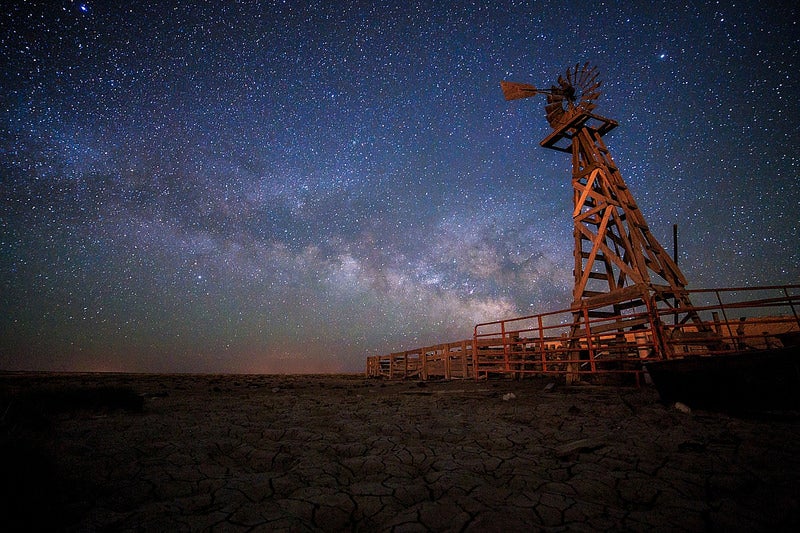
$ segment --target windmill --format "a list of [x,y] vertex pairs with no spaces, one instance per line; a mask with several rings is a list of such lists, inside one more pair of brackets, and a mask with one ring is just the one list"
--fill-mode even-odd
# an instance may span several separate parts
[[[595,114],[596,101],[601,95],[597,68],[588,63],[571,67],[547,90],[528,84],[503,81],[501,85],[506,100],[514,100],[542,94],[546,96],[545,116],[554,131],[539,143],[544,147],[572,154],[572,166],[574,242],[574,283],[572,308],[575,316],[573,333],[580,330],[581,323],[595,317],[620,317],[651,305],[675,308],[676,321],[680,310],[681,322],[697,321],[699,330],[706,331],[692,307],[685,288],[687,283],[681,270],[653,235],[601,137],[618,125],[617,121]],[[668,343],[660,342],[661,350],[669,350]]]

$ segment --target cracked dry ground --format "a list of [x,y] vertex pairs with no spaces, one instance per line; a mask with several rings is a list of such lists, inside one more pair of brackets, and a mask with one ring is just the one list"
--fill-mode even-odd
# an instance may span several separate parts
[[[13,527],[75,530],[374,531],[686,530],[755,531],[796,530],[800,517],[798,509],[800,454],[800,416],[796,413],[746,418],[698,411],[687,414],[659,403],[655,390],[558,386],[546,393],[543,380],[427,383],[373,381],[357,376],[238,376],[46,375],[0,374],[3,403],[2,460],[5,515]],[[101,386],[125,387],[146,398],[140,412],[97,405],[47,411],[25,419],[12,415],[24,392],[65,387],[92,389]],[[517,398],[503,401],[509,391]]]

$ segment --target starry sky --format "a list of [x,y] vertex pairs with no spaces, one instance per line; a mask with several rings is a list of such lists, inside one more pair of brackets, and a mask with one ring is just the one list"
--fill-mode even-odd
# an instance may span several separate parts
[[15,1],[4,3],[0,41],[0,370],[278,373],[363,371],[366,356],[470,337],[474,323],[566,308],[572,299],[572,242],[570,156],[538,146],[549,133],[541,97],[506,103],[498,85],[504,79],[547,86],[577,61],[598,65],[604,85],[597,112],[621,124],[604,138],[656,237],[671,251],[673,224],[679,224],[680,265],[693,288],[795,283],[800,282],[800,168],[799,11],[796,2],[507,1],[389,2],[306,1],[210,2]]

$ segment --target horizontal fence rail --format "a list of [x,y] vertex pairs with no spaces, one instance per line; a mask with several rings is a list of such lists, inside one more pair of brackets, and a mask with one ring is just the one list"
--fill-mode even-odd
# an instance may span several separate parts
[[[396,379],[426,379],[486,378],[496,375],[521,378],[527,375],[565,375],[569,379],[589,378],[601,382],[627,382],[639,384],[643,373],[643,363],[654,360],[713,355],[800,345],[800,285],[688,290],[692,307],[657,306],[652,294],[642,298],[640,305],[612,315],[583,304],[569,309],[478,324],[474,328],[473,339],[367,358],[366,376]],[[604,300],[604,309],[615,302]]]
[[367,357],[367,368],[366,373],[368,377],[380,377],[392,379],[407,379],[414,378],[422,380],[435,379],[464,379],[474,377],[473,370],[473,344],[472,339],[458,341],[383,355]]

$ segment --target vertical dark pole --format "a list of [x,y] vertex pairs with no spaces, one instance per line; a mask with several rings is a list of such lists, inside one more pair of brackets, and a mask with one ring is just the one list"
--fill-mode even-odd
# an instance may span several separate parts
[[[678,226],[676,222],[673,226],[673,260],[676,266],[678,263]],[[678,305],[678,299],[676,294],[674,296],[673,308],[677,309]],[[678,315],[677,311],[674,315],[674,323],[677,327],[678,321]]]
[[676,265],[678,264],[678,225],[673,223],[673,260]]

